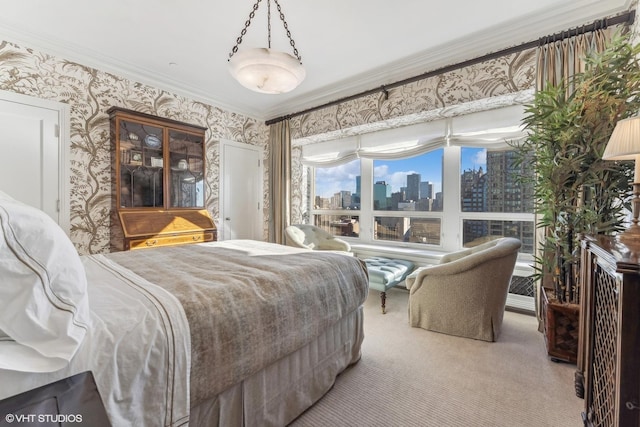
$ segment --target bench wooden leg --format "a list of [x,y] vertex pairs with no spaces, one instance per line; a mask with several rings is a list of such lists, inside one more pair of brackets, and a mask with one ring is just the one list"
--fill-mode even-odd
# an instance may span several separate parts
[[386,292],[382,291],[380,295],[381,299],[381,302],[382,314],[386,314],[386,310],[385,306],[386,302]]

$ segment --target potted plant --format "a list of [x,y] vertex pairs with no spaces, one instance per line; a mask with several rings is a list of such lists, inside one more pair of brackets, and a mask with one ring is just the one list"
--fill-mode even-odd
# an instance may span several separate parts
[[542,316],[548,352],[552,358],[575,363],[577,358],[579,313],[578,270],[580,238],[584,234],[613,233],[621,229],[624,218],[625,201],[629,197],[632,166],[627,162],[602,161],[602,154],[617,121],[637,113],[640,107],[640,66],[637,59],[640,49],[630,45],[628,35],[615,34],[603,52],[589,55],[586,59],[586,71],[555,86],[551,85],[535,94],[532,104],[526,106],[524,124],[528,134],[524,141],[512,145],[518,153],[518,162],[533,161],[535,174],[532,178],[538,218],[537,226],[544,229],[544,238],[535,257],[536,264],[533,279],[542,281],[544,291],[540,297],[543,303]]

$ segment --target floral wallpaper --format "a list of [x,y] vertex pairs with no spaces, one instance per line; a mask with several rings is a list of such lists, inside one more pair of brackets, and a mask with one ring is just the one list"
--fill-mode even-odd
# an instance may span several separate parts
[[388,90],[388,99],[382,92],[296,117],[291,119],[292,140],[337,130],[344,130],[358,126],[395,119],[414,114],[433,110],[529,89],[535,81],[535,49],[505,56],[429,78],[396,88]]
[[389,90],[387,96],[382,92],[291,118],[291,128],[293,151],[292,176],[300,179],[292,187],[292,223],[305,222],[308,210],[310,173],[300,160],[301,152],[300,145],[359,134],[433,120],[442,116],[463,114],[504,105],[527,102],[535,85],[536,67],[535,61],[536,53],[534,48],[452,71]]
[[[631,29],[633,36],[631,40],[634,45],[640,43],[640,19],[636,16],[635,20],[631,27]],[[638,10],[638,7],[640,2],[637,0],[633,0],[632,4],[629,6],[629,10]]]
[[[81,254],[109,251],[111,195],[109,123],[106,111],[113,105],[207,127],[207,177],[206,205],[218,225],[218,143],[222,138],[261,146],[264,150],[265,188],[264,210],[266,239],[269,219],[268,182],[268,162],[269,150],[267,126],[253,119],[75,63],[3,41],[0,45],[0,89],[69,104],[71,113],[71,238]],[[389,90],[387,95],[380,93],[292,118],[291,129],[293,141],[292,164],[292,224],[306,220],[309,188],[309,170],[301,164],[301,144],[380,130],[437,118],[449,109],[471,104],[474,110],[489,108],[480,101],[497,100],[532,89],[535,79],[535,50],[528,50],[470,66]],[[457,114],[464,114],[466,108],[459,108]],[[514,97],[508,102],[522,102]]]
[[[0,89],[68,104],[70,108],[71,181],[70,232],[71,240],[81,254],[109,252],[111,197],[109,119],[106,111],[113,105],[206,127],[206,157],[207,171],[205,203],[215,222],[219,225],[218,210],[218,149],[220,140],[224,139],[261,146],[268,159],[268,127],[262,122],[234,113],[88,67],[7,42],[0,42]],[[265,196],[265,221],[268,221],[268,200]],[[265,177],[269,173],[265,162]]]

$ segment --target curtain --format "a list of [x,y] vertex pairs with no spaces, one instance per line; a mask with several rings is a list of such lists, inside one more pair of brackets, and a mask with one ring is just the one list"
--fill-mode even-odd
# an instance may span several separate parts
[[[537,69],[536,90],[543,90],[547,85],[557,85],[562,81],[569,82],[572,76],[585,71],[585,65],[584,58],[590,52],[599,52],[603,50],[607,41],[610,37],[610,31],[607,29],[597,29],[595,31],[560,40],[545,40],[546,44],[541,45],[537,51]],[[571,92],[571,85],[569,84],[567,89]]]
[[291,147],[290,122],[288,118],[287,120],[270,125],[270,137],[269,141],[270,149],[270,161],[269,176],[270,200],[269,242],[284,244],[284,230],[290,223],[291,195]]
[[[548,39],[537,49],[537,67],[536,90],[540,91],[551,85],[556,86],[563,81],[567,83],[566,92],[568,97],[573,91],[571,80],[574,75],[585,71],[585,64],[584,59],[589,52],[602,52],[611,36],[611,31],[605,28],[601,28],[591,32],[559,40]],[[535,305],[539,331],[542,332],[544,327],[541,317],[541,294],[543,290],[543,280],[535,284],[536,290],[535,294],[536,298]],[[538,228],[535,236],[536,240],[536,248],[540,245],[546,234],[546,230]]]

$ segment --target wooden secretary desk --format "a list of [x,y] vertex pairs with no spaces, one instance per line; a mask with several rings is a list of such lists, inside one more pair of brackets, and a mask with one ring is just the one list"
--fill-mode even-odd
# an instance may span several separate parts
[[591,427],[640,427],[640,252],[635,252],[611,236],[586,237],[582,242],[580,303],[581,309],[579,350],[576,377],[576,391],[585,398],[584,425]]
[[205,155],[205,128],[116,107],[109,109],[112,152],[112,189],[111,250],[128,250],[217,240],[216,227],[204,204]]

